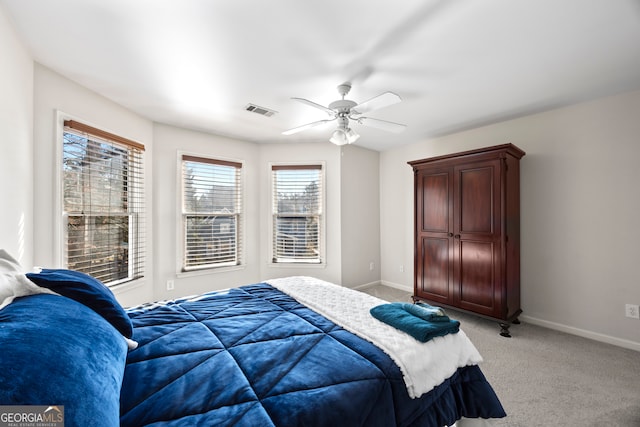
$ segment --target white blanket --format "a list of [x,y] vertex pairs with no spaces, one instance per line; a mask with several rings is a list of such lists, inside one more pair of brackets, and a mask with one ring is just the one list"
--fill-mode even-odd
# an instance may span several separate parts
[[477,350],[461,329],[458,333],[435,338],[425,343],[420,342],[407,334],[374,318],[369,311],[372,307],[388,302],[367,294],[310,277],[297,276],[270,280],[266,282],[351,332],[371,342],[388,354],[400,368],[409,394],[414,399],[431,390],[455,373],[457,368],[480,363],[482,358]]

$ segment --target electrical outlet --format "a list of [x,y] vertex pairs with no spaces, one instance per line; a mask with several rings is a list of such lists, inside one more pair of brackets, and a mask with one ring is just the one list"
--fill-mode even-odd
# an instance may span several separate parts
[[400,265],[399,269],[402,274],[404,271],[404,265]]
[[374,262],[370,262],[370,263],[369,267],[370,271],[373,271],[375,266]]
[[625,313],[626,317],[638,319],[640,319],[640,306],[638,305],[630,304],[626,304],[625,307]]
[[166,285],[167,290],[169,291],[174,290],[174,280],[167,280]]

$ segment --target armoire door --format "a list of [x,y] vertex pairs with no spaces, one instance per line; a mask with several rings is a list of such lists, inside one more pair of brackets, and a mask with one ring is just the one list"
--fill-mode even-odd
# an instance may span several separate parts
[[416,275],[415,292],[417,296],[442,304],[451,304],[453,293],[451,288],[453,271],[452,259],[453,251],[453,235],[452,231],[453,223],[453,201],[452,197],[453,181],[450,168],[422,170],[416,176],[416,203],[419,208],[416,212]]
[[454,305],[467,310],[490,316],[499,316],[502,301],[501,246],[502,235],[501,226],[501,193],[500,189],[501,171],[501,160],[497,159],[454,167],[453,235],[453,273]]

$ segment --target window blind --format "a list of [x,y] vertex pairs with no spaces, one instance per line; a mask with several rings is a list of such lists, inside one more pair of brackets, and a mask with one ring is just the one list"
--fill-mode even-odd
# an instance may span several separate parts
[[182,158],[182,207],[184,246],[183,269],[186,270],[241,265],[242,243],[242,185],[241,180],[242,163],[185,155]]
[[69,120],[64,122],[63,139],[63,216],[65,220],[65,261],[67,268],[84,272],[93,276],[109,286],[142,277],[144,273],[145,243],[145,226],[143,145],[77,122]]
[[273,197],[273,224],[272,229],[273,263],[322,263],[322,234],[323,192],[322,165],[272,165]]

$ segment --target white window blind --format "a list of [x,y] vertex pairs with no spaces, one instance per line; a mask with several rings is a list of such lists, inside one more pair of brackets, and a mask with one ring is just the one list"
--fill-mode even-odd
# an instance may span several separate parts
[[64,122],[63,141],[63,216],[65,220],[65,248],[67,268],[84,272],[93,276],[109,286],[139,278],[144,275],[145,237],[144,183],[143,162],[144,145],[68,119]]
[[274,263],[322,263],[322,248],[323,180],[323,170],[321,165],[272,165],[273,197],[273,233],[272,238]]
[[184,240],[183,270],[188,270],[239,265],[241,261],[242,246],[241,231],[242,200],[241,163],[184,155],[182,155],[182,190],[183,198],[182,209]]

